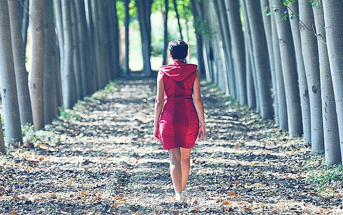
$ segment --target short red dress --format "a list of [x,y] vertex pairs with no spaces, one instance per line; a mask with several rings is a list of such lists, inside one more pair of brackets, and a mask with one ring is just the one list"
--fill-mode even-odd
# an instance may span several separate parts
[[197,65],[189,64],[179,61],[175,61],[171,64],[160,67],[160,71],[163,77],[165,94],[164,97],[165,101],[159,123],[159,131],[164,150],[167,150],[179,147],[186,148],[193,148],[198,135],[199,125],[199,121],[193,101],[193,87],[196,76]]

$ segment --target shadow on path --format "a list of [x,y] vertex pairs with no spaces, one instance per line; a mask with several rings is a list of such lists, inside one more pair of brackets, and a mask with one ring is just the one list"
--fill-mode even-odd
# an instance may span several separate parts
[[[35,147],[11,151],[8,155],[0,158],[0,213],[16,212],[20,213],[43,214],[174,214],[182,213],[194,214],[229,214],[314,213],[323,214],[338,208],[342,201],[335,195],[319,195],[313,185],[306,182],[306,173],[302,167],[309,156],[309,149],[298,139],[290,140],[269,121],[262,121],[256,113],[249,112],[246,108],[237,106],[227,97],[223,95],[212,85],[202,83],[202,93],[204,97],[208,134],[205,140],[196,144],[192,154],[191,174],[189,179],[187,203],[176,203],[173,196],[167,152],[163,151],[160,142],[152,137],[153,129],[154,107],[156,89],[154,80],[145,79],[141,80],[119,80],[116,87],[98,92],[75,106],[73,110],[68,110],[69,117],[61,117],[45,128],[54,135],[44,140],[35,141]],[[60,142],[55,145],[48,139],[58,136]]]

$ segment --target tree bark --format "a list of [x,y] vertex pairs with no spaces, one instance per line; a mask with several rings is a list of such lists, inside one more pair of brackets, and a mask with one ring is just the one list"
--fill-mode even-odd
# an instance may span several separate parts
[[[314,23],[313,11],[312,10],[311,3],[306,0],[299,0],[299,18],[302,24],[300,27],[300,31],[302,46],[302,50],[304,61],[305,69],[309,92],[310,104],[311,126],[311,147],[313,153],[324,153],[324,140],[322,110],[321,98],[320,79],[319,63],[318,48],[316,37],[313,31],[312,31]],[[307,30],[305,26],[310,27],[311,30]]]
[[[280,11],[279,13],[273,13],[274,15],[279,40],[280,52],[282,67],[283,77],[285,86],[285,90],[287,106],[288,123],[289,131],[291,137],[296,137],[301,136],[302,132],[301,109],[300,105],[299,88],[297,82],[298,78],[296,70],[296,60],[294,54],[294,46],[289,22],[288,20],[284,21],[281,20],[283,15]],[[278,8],[282,11],[286,10],[282,2],[278,1],[274,1],[270,0],[270,4],[274,7]]]
[[79,27],[77,21],[77,17],[76,13],[75,2],[74,1],[70,1],[71,16],[72,34],[72,38],[73,44],[72,48],[73,52],[73,66],[76,91],[77,99],[80,100],[84,97],[82,89],[82,84],[81,65],[80,61],[81,63],[79,44],[79,40],[78,29]]
[[52,0],[47,0],[49,1],[45,1],[44,10],[45,14],[43,15],[44,17],[44,64],[43,83],[44,91],[43,89],[44,119],[44,123],[47,124],[51,123],[54,118],[58,115],[57,99],[56,86],[56,79],[57,67],[56,69],[57,64],[56,60],[57,56],[55,50],[56,50],[55,35],[55,29],[53,17],[53,7]]
[[[0,62],[0,67],[1,97],[4,116],[6,133],[6,143],[12,144],[17,142],[22,143],[22,138],[20,121],[19,106],[18,101],[16,84],[15,71],[13,59],[12,45],[11,38],[11,33],[9,15],[8,0],[0,0]],[[1,132],[0,137],[1,139]]]
[[175,0],[173,0],[174,9],[175,11],[178,24],[179,29],[180,39],[183,40],[182,29],[180,21],[180,17],[177,6],[177,1]]
[[326,33],[328,53],[332,79],[335,99],[336,104],[336,108],[339,130],[341,151],[341,155],[343,155],[343,48],[343,41],[342,37],[343,33],[343,15],[342,11],[343,7],[340,0],[331,0],[329,1],[323,1],[324,16]]
[[129,60],[129,25],[130,21],[129,4],[130,0],[124,0],[125,6],[125,18],[124,22],[125,30],[125,48],[124,63],[123,70],[124,68],[123,75],[125,77],[131,76],[130,75]]
[[166,65],[167,64],[168,44],[169,40],[168,39],[168,20],[169,4],[169,0],[164,0],[164,9],[165,7],[164,14],[164,43],[163,60],[162,65]]
[[[224,77],[223,82],[224,86],[224,92],[228,95],[230,94],[233,98],[238,99],[237,94],[238,96],[238,90],[236,86],[238,85],[233,64],[232,53],[231,43],[231,39],[228,22],[227,14],[226,14],[224,2],[218,0],[213,2],[214,11],[217,16],[217,21],[214,21],[213,25],[216,25],[219,30],[220,34],[218,34],[218,38],[221,42],[221,46],[218,48],[222,49],[223,55],[221,58],[224,57],[222,63],[226,67],[222,67],[227,69],[223,71],[224,73]],[[217,69],[222,68],[218,65]]]
[[2,153],[2,155],[6,155],[7,154],[5,145],[3,133],[3,129],[1,121],[1,114],[0,117],[0,153]]
[[143,63],[143,70],[146,76],[149,77],[152,75],[150,58],[151,48],[151,23],[150,19],[151,13],[152,0],[145,0],[143,3],[143,0],[136,0],[137,5],[137,9],[139,20],[140,30],[141,34]]
[[[301,104],[302,118],[304,142],[309,143],[311,139],[311,131],[310,108],[310,103],[306,76],[302,51],[301,45],[301,41],[299,27],[299,18],[295,19],[291,19],[290,22],[293,40],[295,52],[297,67],[298,78]],[[298,3],[291,3],[288,5],[289,9],[289,13],[292,14],[292,13],[299,14]]]
[[25,48],[22,42],[23,38],[21,32],[21,23],[19,13],[19,9],[16,0],[9,0],[8,3],[10,20],[11,32],[11,38],[13,51],[14,65],[16,81],[18,97],[20,114],[21,125],[33,124],[32,112],[31,105],[30,94],[28,86],[28,74],[25,67]]
[[31,70],[29,74],[29,82],[31,98],[32,109],[34,125],[37,130],[44,128],[44,115],[43,92],[43,82],[44,60],[44,25],[43,21],[45,0],[38,0],[36,1],[31,1],[30,10],[31,17],[31,21],[32,47],[32,66]]
[[78,48],[80,52],[80,67],[81,83],[81,87],[83,95],[84,96],[91,94],[89,93],[91,92],[87,89],[89,86],[89,82],[92,81],[88,78],[91,72],[90,71],[90,67],[89,63],[90,59],[88,58],[89,54],[89,48],[87,26],[85,10],[85,5],[84,0],[74,0],[76,12],[77,19],[78,33],[78,39],[77,37],[78,44]]
[[60,68],[62,73],[63,73],[64,67],[64,47],[63,28],[62,9],[61,4],[61,0],[54,0],[55,18],[56,27],[57,31],[58,45],[59,49],[60,61]]
[[284,82],[282,66],[282,60],[280,55],[280,51],[279,40],[276,27],[276,23],[274,15],[271,15],[272,36],[273,54],[274,60],[273,58],[275,73],[276,85],[274,89],[275,101],[275,105],[277,110],[275,119],[276,118],[280,129],[284,130],[288,130],[288,118],[287,109],[286,96]]
[[265,38],[265,33],[263,27],[263,23],[261,15],[260,4],[254,4],[252,1],[246,0],[246,4],[252,37],[253,52],[255,60],[257,83],[259,90],[260,103],[261,115],[263,119],[272,119],[274,114],[273,109],[271,92],[270,79],[270,70],[269,66],[267,48]]
[[313,8],[317,38],[318,46],[319,59],[320,73],[321,93],[322,109],[323,122],[324,134],[325,154],[325,158],[326,164],[340,164],[341,160],[338,125],[335,100],[334,95],[331,75],[327,48],[326,41],[325,29],[324,16],[322,2],[319,2],[319,8]]
[[64,62],[62,76],[63,103],[65,109],[71,109],[76,102],[77,101],[75,84],[75,80],[73,68],[73,49],[72,32],[71,13],[71,9],[70,0],[62,0],[62,4],[63,26],[64,48]]
[[21,24],[21,30],[24,47],[26,50],[27,38],[27,34],[29,22],[29,0],[23,0],[22,5],[23,8],[23,12]]
[[119,26],[117,10],[117,0],[115,0],[113,3],[113,8],[112,6],[113,14],[113,29],[114,33],[113,42],[114,46],[113,49],[113,56],[115,65],[115,69],[114,78],[118,78],[121,70],[120,59],[120,45],[119,43],[120,39],[119,30]]
[[246,77],[245,56],[244,37],[242,29],[242,24],[240,19],[240,15],[239,0],[224,0],[219,0],[223,2],[222,3],[223,9],[226,8],[228,23],[229,21],[230,34],[232,50],[232,55],[235,71],[235,75],[237,82],[236,87],[237,85],[237,90],[238,94],[237,97],[241,105],[247,105]]

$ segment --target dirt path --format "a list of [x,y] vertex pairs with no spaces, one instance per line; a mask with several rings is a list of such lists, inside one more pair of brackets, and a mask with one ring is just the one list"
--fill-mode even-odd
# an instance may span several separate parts
[[[297,213],[322,214],[330,212],[340,213],[341,191],[339,187],[331,194],[318,193],[314,186],[307,182],[307,174],[304,167],[310,160],[309,151],[300,140],[289,140],[273,126],[272,122],[262,122],[256,114],[235,106],[231,101],[212,86],[203,84],[202,93],[204,97],[208,136],[205,141],[197,143],[192,154],[191,174],[189,179],[188,192],[190,197],[186,203],[175,203],[169,170],[168,155],[162,148],[160,143],[153,138],[153,111],[156,89],[154,80],[143,80],[119,81],[116,87],[110,87],[77,104],[72,111],[67,111],[43,132],[25,131],[30,139],[22,149],[10,151],[9,155],[0,157],[0,214],[7,214],[185,214],[269,214],[276,213],[287,214]],[[34,142],[34,148],[30,142]]]

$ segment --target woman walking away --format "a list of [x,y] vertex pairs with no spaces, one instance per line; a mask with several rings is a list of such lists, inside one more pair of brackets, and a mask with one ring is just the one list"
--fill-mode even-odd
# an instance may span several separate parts
[[200,75],[197,69],[197,65],[185,63],[185,59],[188,53],[188,45],[183,41],[178,40],[169,42],[169,47],[170,55],[173,60],[171,64],[160,67],[157,79],[157,94],[155,106],[155,129],[154,133],[155,137],[161,141],[164,149],[169,151],[170,165],[170,171],[177,201],[182,201],[182,195],[185,194],[185,190],[189,174],[190,166],[190,153],[195,144],[196,138],[199,141],[203,139],[206,133],[202,98],[200,92]]

